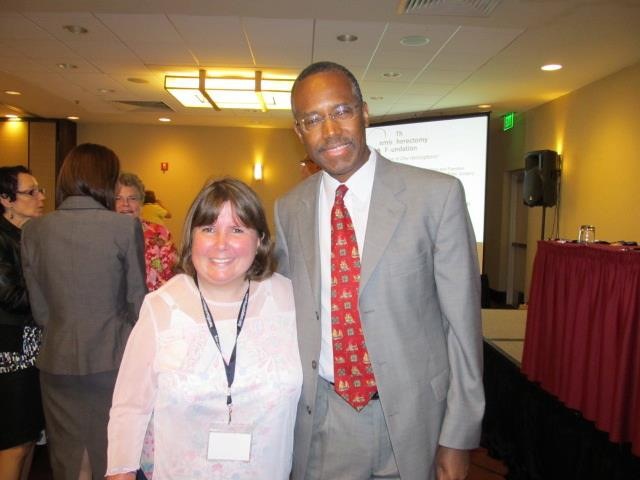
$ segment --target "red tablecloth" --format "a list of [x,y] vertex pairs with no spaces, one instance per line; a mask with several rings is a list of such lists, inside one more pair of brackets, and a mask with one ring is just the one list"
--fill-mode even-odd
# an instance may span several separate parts
[[539,242],[535,259],[530,294],[522,366],[522,371],[529,379],[540,383],[543,388],[555,395],[569,407],[580,411],[585,418],[594,422],[599,429],[606,431],[613,442],[631,442],[633,454],[640,456],[640,251],[601,245],[564,244],[555,242]]

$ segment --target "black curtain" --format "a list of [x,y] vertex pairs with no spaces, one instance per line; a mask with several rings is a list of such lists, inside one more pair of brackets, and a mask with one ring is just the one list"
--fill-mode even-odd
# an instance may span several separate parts
[[577,411],[569,409],[537,385],[529,381],[521,374],[518,366],[495,347],[485,341],[484,346],[485,365],[484,378],[487,405],[483,426],[482,444],[493,457],[503,460],[509,468],[508,480],[640,480],[640,458],[632,455],[628,444],[614,444],[609,441],[606,433],[596,429],[592,422],[585,420]]

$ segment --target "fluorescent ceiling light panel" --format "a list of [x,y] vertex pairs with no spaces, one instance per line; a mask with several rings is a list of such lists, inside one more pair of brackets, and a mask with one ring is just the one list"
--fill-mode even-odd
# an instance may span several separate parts
[[290,79],[263,79],[260,71],[255,72],[255,79],[244,76],[232,76],[226,77],[219,74],[215,77],[207,77],[205,70],[200,70],[199,77],[190,77],[169,75],[165,76],[165,89],[177,99],[185,107],[203,108],[258,109],[265,111],[272,109],[290,109],[290,93],[294,80]]

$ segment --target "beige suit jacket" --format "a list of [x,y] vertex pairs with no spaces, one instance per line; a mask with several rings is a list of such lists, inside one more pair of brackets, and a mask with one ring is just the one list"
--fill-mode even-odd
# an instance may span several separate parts
[[[433,459],[438,444],[454,448],[469,449],[478,446],[484,406],[482,379],[482,345],[480,311],[480,284],[475,239],[468,215],[462,184],[456,179],[447,175],[394,163],[378,156],[363,251],[359,305],[365,338],[379,390],[379,394],[401,478],[405,480],[422,480],[434,478]],[[318,197],[321,178],[320,172],[306,180],[276,203],[275,214],[279,271],[293,281],[304,382],[295,431],[293,479],[304,478],[309,451],[318,375],[321,330],[320,323],[320,271],[318,247]]]

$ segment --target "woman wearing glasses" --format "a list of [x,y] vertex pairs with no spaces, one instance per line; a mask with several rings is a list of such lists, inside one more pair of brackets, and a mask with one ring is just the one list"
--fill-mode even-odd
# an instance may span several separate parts
[[147,290],[145,285],[142,229],[138,220],[112,211],[114,202],[114,190],[119,173],[119,159],[113,151],[101,145],[83,144],[74,148],[64,160],[57,180],[57,196],[61,202],[57,210],[41,218],[30,221],[23,230],[22,245],[23,268],[35,320],[43,329],[43,340],[36,364],[40,370],[40,379],[53,477],[58,480],[100,479],[106,470],[107,423],[112,394],[123,351]]
[[38,372],[34,365],[40,339],[40,330],[35,326],[31,313],[20,261],[20,240],[22,226],[30,219],[42,215],[45,197],[44,192],[28,169],[22,166],[0,167],[0,393],[0,479],[15,480],[26,477],[29,466],[26,461],[44,425],[41,402]]

